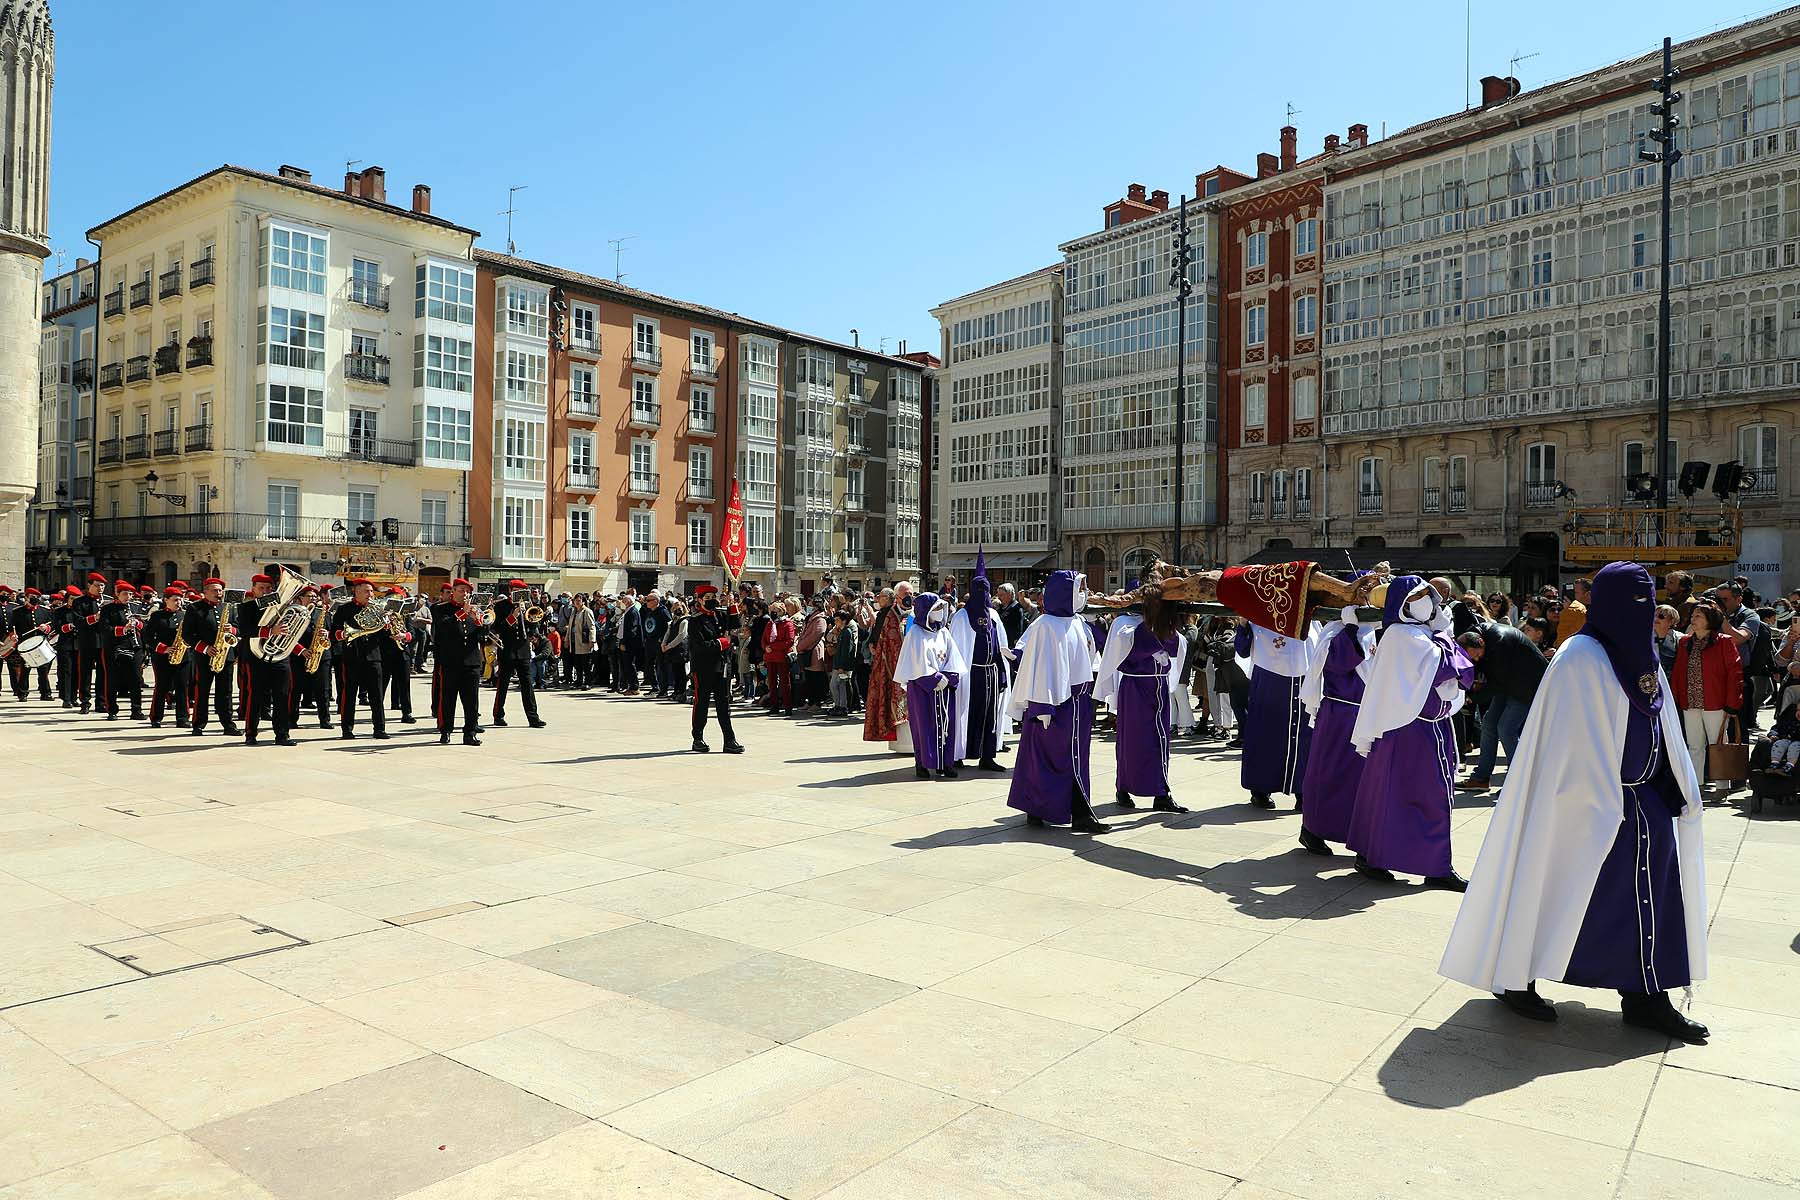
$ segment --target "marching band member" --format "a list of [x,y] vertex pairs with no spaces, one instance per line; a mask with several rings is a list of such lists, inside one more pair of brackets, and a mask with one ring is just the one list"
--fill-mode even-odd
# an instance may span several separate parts
[[119,693],[129,695],[133,720],[142,720],[141,675],[136,656],[141,643],[137,618],[131,610],[137,589],[126,580],[115,582],[113,601],[100,607],[97,614],[98,641],[104,685],[104,707],[109,721],[117,719]]
[[542,728],[547,724],[539,716],[531,674],[531,657],[529,645],[529,630],[517,601],[517,594],[526,590],[525,582],[515,579],[506,584],[509,594],[498,599],[494,606],[496,632],[500,640],[499,656],[496,668],[493,724],[497,727],[506,727],[504,714],[509,682],[516,675],[521,699],[531,728]]
[[731,683],[725,672],[731,645],[730,634],[739,627],[742,619],[734,603],[727,615],[719,612],[717,589],[708,583],[697,587],[699,607],[688,619],[688,649],[692,672],[692,750],[705,753],[709,748],[704,740],[708,706],[714,707],[724,742],[724,751],[729,754],[744,753],[744,747],[736,740],[730,717]]
[[76,638],[78,650],[78,671],[77,684],[80,713],[88,714],[91,706],[105,709],[105,665],[100,655],[99,614],[104,601],[105,575],[98,572],[89,572],[81,595],[73,599],[71,606],[71,630]]
[[329,628],[337,651],[337,662],[341,737],[346,740],[354,739],[355,712],[358,696],[368,706],[375,740],[389,740],[382,701],[381,649],[376,640],[387,637],[385,632],[365,635],[352,641],[347,635],[358,628],[357,619],[371,602],[374,587],[367,578],[350,579],[351,599],[340,605],[331,617]]
[[[330,705],[330,691],[332,648],[328,645],[315,670],[307,671],[307,659],[312,639],[311,624],[309,630],[287,662],[290,677],[289,698],[289,730],[298,726],[309,708],[316,712],[321,729],[331,728]],[[296,602],[309,609],[310,620],[316,621],[322,603],[319,587],[308,583],[296,596]]]
[[[433,665],[430,687],[430,710],[433,715],[433,721],[437,721],[440,709],[442,676],[441,665],[436,647],[432,644],[431,649]],[[454,583],[449,580],[440,585],[438,600],[426,607],[427,627],[433,631],[433,642],[435,638],[436,615],[441,605],[454,603]],[[476,680],[479,685],[479,672]]]
[[468,580],[456,579],[450,586],[450,598],[431,605],[434,666],[433,702],[440,743],[448,745],[459,701],[462,707],[464,719],[462,742],[466,745],[479,746],[478,697],[482,667],[481,647],[487,632],[479,610],[469,602],[473,588]]
[[232,702],[232,668],[229,660],[216,674],[211,668],[209,657],[217,640],[229,632],[235,632],[223,601],[224,581],[215,577],[204,581],[200,597],[191,603],[183,614],[182,635],[191,647],[188,657],[193,666],[190,712],[190,734],[197,737],[205,731],[210,701],[215,708],[222,731],[229,737],[241,733],[235,723]]
[[[26,636],[16,628],[15,622],[18,616],[24,612],[24,605],[15,603],[15,594],[9,585],[0,584],[0,638],[10,635]],[[6,656],[6,669],[15,698],[21,702],[28,698],[29,682],[23,660],[16,654],[16,643],[14,650]]]
[[[11,614],[10,629],[20,640],[35,633],[54,637],[54,628],[47,610],[43,605],[41,592],[36,587],[26,587],[19,606]],[[31,668],[15,653],[8,662],[18,658],[18,674],[15,687],[18,698],[23,701],[29,697]],[[52,700],[49,678],[50,666],[37,667],[39,700]]]
[[56,693],[65,709],[76,708],[76,685],[79,666],[77,639],[75,635],[68,606],[74,597],[80,594],[80,588],[71,585],[52,592],[47,617],[47,627],[56,634]]
[[273,574],[264,573],[253,576],[250,590],[238,606],[236,623],[241,639],[237,651],[240,663],[241,707],[245,744],[256,744],[262,718],[267,714],[274,729],[276,746],[295,745],[290,736],[290,693],[291,671],[285,662],[269,663],[252,650],[251,638],[256,638],[264,612],[274,603],[270,593],[276,579]]
[[[397,638],[390,635],[381,639],[381,654],[383,670],[389,689],[388,704],[399,711],[402,724],[416,723],[412,711],[410,680],[411,644],[413,637],[411,631],[402,627]],[[396,585],[389,589],[389,595],[404,600],[408,594],[404,587]]]
[[151,728],[161,728],[166,703],[173,707],[177,728],[188,727],[188,694],[182,679],[188,667],[187,661],[173,666],[168,661],[182,618],[180,610],[182,589],[172,585],[163,590],[161,607],[146,620],[144,628],[144,641],[150,652],[153,682],[149,721]]

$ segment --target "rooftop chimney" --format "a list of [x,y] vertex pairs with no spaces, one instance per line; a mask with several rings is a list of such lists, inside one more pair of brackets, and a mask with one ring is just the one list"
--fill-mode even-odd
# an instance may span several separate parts
[[378,203],[386,203],[385,188],[385,170],[378,166],[370,166],[362,172],[361,196]]
[[1148,204],[1159,212],[1167,212],[1169,207],[1169,193],[1165,190],[1159,189],[1150,193]]
[[1490,76],[1481,78],[1481,106],[1484,107],[1503,102],[1517,95],[1521,88],[1517,78]]
[[83,270],[91,265],[90,260],[84,257],[77,257],[76,262],[76,270]]
[[1145,185],[1138,183],[1133,183],[1128,186],[1127,198],[1133,201],[1142,202],[1146,202],[1146,190]]
[[310,184],[312,177],[310,171],[293,165],[283,164],[278,169],[278,175],[281,178]]
[[1280,168],[1276,154],[1261,151],[1257,156],[1257,179],[1263,179],[1277,174]]
[[431,188],[425,184],[416,184],[413,189],[412,198],[412,212],[428,216],[431,212]]
[[1350,148],[1359,148],[1366,145],[1368,141],[1368,125],[1359,123],[1349,126],[1347,140]]
[[1291,125],[1286,125],[1280,129],[1280,169],[1284,171],[1294,168],[1297,161],[1297,128]]
[[358,196],[360,192],[361,177],[359,173],[346,170],[343,189],[344,194],[348,196]]
[[1327,134],[1324,139],[1324,151],[1327,153],[1335,153],[1339,151],[1340,147],[1340,139],[1338,135],[1334,134]]

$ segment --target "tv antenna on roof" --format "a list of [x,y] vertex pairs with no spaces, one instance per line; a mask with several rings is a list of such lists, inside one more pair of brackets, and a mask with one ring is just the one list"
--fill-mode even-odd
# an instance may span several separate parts
[[516,247],[513,237],[513,218],[516,212],[516,204],[515,199],[517,191],[526,190],[530,185],[514,185],[509,188],[509,206],[499,214],[507,217],[507,252],[509,256],[516,256]]
[[614,251],[615,257],[615,283],[621,282],[625,276],[621,269],[622,253],[625,243],[636,239],[638,235],[627,235],[623,237],[608,240]]
[[365,160],[351,159],[345,161],[345,171],[346,175],[351,173],[352,168],[361,164]]
[[1292,126],[1294,116],[1301,114],[1304,111],[1297,109],[1290,101],[1286,103],[1286,124]]
[[1508,73],[1510,77],[1517,78],[1517,67],[1519,63],[1539,56],[1540,52],[1522,53],[1517,50],[1509,61],[1509,69]]

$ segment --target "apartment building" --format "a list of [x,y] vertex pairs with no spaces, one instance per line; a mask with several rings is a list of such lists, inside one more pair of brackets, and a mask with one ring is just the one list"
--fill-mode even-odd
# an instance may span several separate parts
[[784,403],[780,409],[781,456],[777,586],[809,594],[830,576],[836,583],[855,586],[917,576],[919,564],[922,395],[924,366],[915,361],[784,331],[781,361]]
[[88,234],[102,249],[92,546],[105,570],[165,582],[219,575],[240,586],[258,565],[275,560],[317,577],[356,571],[428,588],[457,569],[469,548],[466,481],[472,460],[476,273],[470,254],[475,232],[431,214],[429,187],[415,186],[409,208],[389,203],[380,166],[345,175],[342,190],[316,183],[304,169],[285,165],[275,175],[230,165],[207,172],[94,227]]
[[[1469,582],[1528,584],[1557,574],[1574,507],[1628,503],[1627,478],[1654,469],[1660,167],[1640,161],[1660,51],[1522,94],[1513,79],[1484,78],[1480,106],[1331,154],[1324,194],[1322,453],[1309,537],[1296,522],[1249,521],[1241,543],[1273,542],[1266,554],[1337,561],[1346,553],[1463,574]],[[1673,189],[1671,437],[1675,462],[1740,463],[1755,479],[1741,495],[1745,529],[1736,567],[1766,591],[1800,563],[1800,379],[1800,8],[1678,44],[1680,148]],[[1309,448],[1266,469],[1293,472],[1315,463]],[[1703,492],[1693,508],[1717,507]]]
[[578,272],[479,250],[476,415],[479,436],[472,482],[476,579],[526,578],[568,591],[677,588],[721,580],[716,548],[730,489],[733,444],[732,397],[741,397],[758,442],[771,447],[767,461],[756,456],[757,507],[767,523],[752,531],[752,568],[772,570],[777,342],[731,314],[663,297]]
[[1058,562],[1060,543],[1058,468],[1062,425],[1063,265],[1058,263],[949,300],[930,311],[940,324],[943,366],[936,372],[938,393],[931,427],[943,458],[934,468],[936,530],[939,535],[934,572],[967,575],[982,551],[990,579],[1034,584]]
[[[1061,561],[1084,571],[1092,588],[1126,587],[1157,557],[1195,563],[1209,559],[1215,518],[1216,440],[1219,389],[1218,332],[1218,263],[1222,221],[1203,204],[1189,206],[1188,227],[1192,255],[1186,325],[1182,546],[1174,548],[1176,455],[1174,385],[1177,373],[1177,290],[1170,278],[1178,216],[1167,192],[1132,183],[1125,197],[1105,207],[1103,229],[1063,244],[1062,432]],[[1205,199],[1249,180],[1240,174],[1218,166],[1195,179],[1195,194]]]
[[28,511],[26,526],[26,583],[48,591],[82,576],[94,567],[86,533],[92,499],[96,336],[98,324],[98,275],[96,265],[78,258],[74,269],[46,280],[42,286],[42,331],[39,356],[40,376],[37,494]]

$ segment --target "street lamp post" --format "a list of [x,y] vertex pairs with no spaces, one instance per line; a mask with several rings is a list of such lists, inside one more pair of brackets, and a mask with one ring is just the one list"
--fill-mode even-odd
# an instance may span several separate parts
[[1650,86],[1660,94],[1660,101],[1649,108],[1652,115],[1660,119],[1659,127],[1648,131],[1649,137],[1660,144],[1660,150],[1640,149],[1639,158],[1661,165],[1661,211],[1657,361],[1656,365],[1657,431],[1656,503],[1658,508],[1658,544],[1667,544],[1668,478],[1673,467],[1669,443],[1670,402],[1670,227],[1673,169],[1682,157],[1677,142],[1679,120],[1675,108],[1683,96],[1673,88],[1681,73],[1672,65],[1672,39],[1664,37],[1662,51],[1662,73]]
[[1191,273],[1192,256],[1187,219],[1188,199],[1184,193],[1180,199],[1175,245],[1171,258],[1170,283],[1177,295],[1177,373],[1174,388],[1175,442],[1174,457],[1174,516],[1171,561],[1178,565],[1182,564],[1182,535],[1185,482],[1185,331],[1187,302],[1192,290]]

